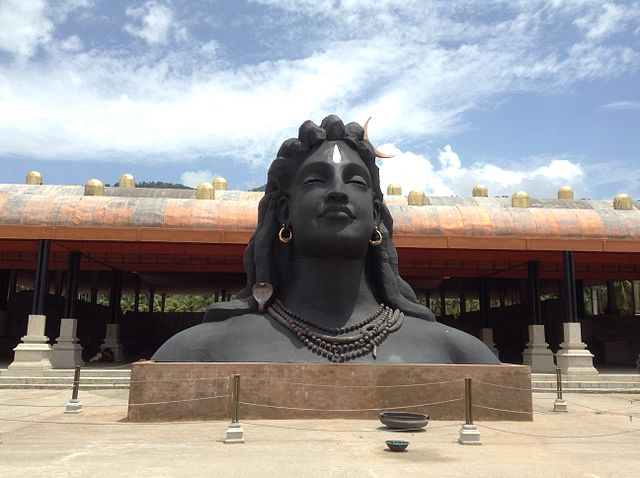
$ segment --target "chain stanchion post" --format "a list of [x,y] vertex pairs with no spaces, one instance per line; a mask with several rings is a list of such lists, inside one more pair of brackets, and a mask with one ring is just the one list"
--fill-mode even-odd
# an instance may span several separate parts
[[80,373],[81,369],[80,365],[75,367],[74,376],[72,394],[70,401],[66,404],[65,413],[76,414],[82,412],[82,405],[78,398],[79,385],[80,381]]
[[240,375],[234,373],[231,394],[231,402],[232,420],[226,431],[226,436],[224,443],[228,444],[239,443],[244,443],[244,430],[242,425],[239,421],[239,408],[240,386]]
[[556,369],[557,398],[554,402],[553,411],[556,412],[568,412],[568,407],[566,402],[563,398],[562,379],[562,375],[561,370],[558,366]]
[[472,381],[471,377],[465,377],[465,424],[463,424],[460,430],[459,443],[463,445],[480,445],[481,443],[479,431],[473,422],[473,404]]

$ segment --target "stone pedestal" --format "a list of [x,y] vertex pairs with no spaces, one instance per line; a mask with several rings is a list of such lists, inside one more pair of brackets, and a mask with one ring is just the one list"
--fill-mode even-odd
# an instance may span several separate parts
[[560,348],[556,356],[557,364],[563,373],[568,374],[599,374],[593,365],[593,355],[586,348],[586,344],[582,342],[581,335],[581,324],[576,322],[563,323],[564,341],[560,344]]
[[567,403],[564,399],[560,399],[558,398],[554,401],[553,412],[559,412],[564,413],[568,412],[568,408]]
[[72,369],[79,365],[80,366],[84,365],[82,358],[82,348],[78,341],[76,334],[77,328],[77,320],[70,318],[61,318],[60,334],[52,348],[51,358],[52,366],[57,369]]
[[481,339],[484,344],[492,351],[497,358],[499,358],[499,353],[495,345],[493,338],[493,328],[482,328],[481,333]]
[[463,445],[481,445],[480,433],[476,426],[472,424],[464,424],[461,428],[458,442]]
[[20,343],[14,350],[14,360],[8,367],[7,374],[18,373],[22,374],[23,372],[36,373],[52,369],[51,360],[51,348],[48,342],[48,338],[45,334],[46,315],[28,315],[27,335],[23,336]]
[[105,338],[102,345],[102,348],[110,348],[114,355],[114,362],[123,362],[123,354],[122,345],[119,338],[119,324],[107,324],[106,329]]
[[530,366],[533,373],[550,373],[555,372],[556,367],[553,358],[553,354],[549,348],[545,338],[545,334],[544,325],[528,325],[529,340],[523,352],[523,364]]
[[474,418],[478,420],[501,421],[529,421],[533,419],[530,369],[526,366],[506,364],[500,365],[479,365],[331,363],[173,362],[139,362],[132,363],[128,415],[129,421],[226,420],[235,416],[234,404],[231,399],[234,374],[240,375],[238,421],[284,419],[377,419],[380,410],[408,411],[427,414],[434,420],[465,420],[465,377],[473,378],[473,402],[483,406],[474,408]]
[[70,399],[70,400],[66,405],[64,414],[77,414],[82,412],[82,405],[79,399]]
[[245,442],[244,437],[244,430],[242,424],[238,422],[232,422],[228,427],[226,432],[226,436],[224,442],[226,444],[232,444],[243,443]]

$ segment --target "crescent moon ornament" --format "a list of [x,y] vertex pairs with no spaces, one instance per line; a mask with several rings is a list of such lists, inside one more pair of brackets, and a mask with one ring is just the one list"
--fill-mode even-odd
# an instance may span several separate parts
[[[394,154],[386,154],[379,151],[375,148],[373,150],[376,157],[383,158],[383,159],[396,157],[395,156]],[[369,141],[368,134],[368,124],[372,117],[369,117],[365,122],[363,126],[364,132],[363,139]]]

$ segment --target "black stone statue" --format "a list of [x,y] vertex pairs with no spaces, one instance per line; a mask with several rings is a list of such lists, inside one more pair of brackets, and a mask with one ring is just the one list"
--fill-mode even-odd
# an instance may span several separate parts
[[324,119],[319,127],[309,120],[301,125],[298,137],[284,141],[269,171],[265,195],[259,205],[258,225],[245,253],[247,286],[233,301],[211,304],[201,324],[178,333],[161,346],[151,359],[162,361],[342,362],[348,361],[392,363],[464,363],[495,364],[499,361],[482,342],[464,332],[436,323],[432,311],[418,304],[413,290],[398,274],[397,254],[392,241],[392,217],[383,202],[375,151],[367,138],[365,129],[356,123],[345,124],[333,114]]

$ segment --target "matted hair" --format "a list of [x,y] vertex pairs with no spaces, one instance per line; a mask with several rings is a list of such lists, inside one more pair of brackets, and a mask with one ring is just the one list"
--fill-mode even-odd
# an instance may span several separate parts
[[[265,194],[258,206],[258,222],[255,233],[249,243],[244,256],[244,264],[247,277],[247,286],[237,295],[231,308],[229,303],[223,308],[244,309],[248,312],[258,310],[258,305],[251,293],[256,282],[272,284],[275,297],[279,287],[285,286],[290,272],[290,248],[280,243],[277,238],[279,229],[276,206],[280,197],[288,197],[299,167],[325,141],[343,141],[358,154],[370,172],[374,198],[380,201],[381,219],[379,229],[383,237],[382,245],[369,248],[366,271],[371,280],[377,300],[410,316],[436,321],[433,313],[427,308],[419,304],[413,290],[399,275],[397,253],[392,241],[393,219],[383,200],[379,177],[379,170],[375,162],[375,149],[365,137],[364,127],[354,122],[345,125],[337,115],[329,115],[318,126],[310,120],[305,122],[299,127],[298,137],[285,140],[269,169]],[[225,319],[227,314],[218,315],[214,312],[218,305],[213,303],[205,317],[204,322]]]

